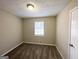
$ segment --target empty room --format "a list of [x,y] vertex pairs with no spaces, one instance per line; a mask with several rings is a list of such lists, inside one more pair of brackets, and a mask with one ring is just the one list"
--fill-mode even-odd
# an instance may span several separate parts
[[0,59],[78,59],[78,0],[0,0]]

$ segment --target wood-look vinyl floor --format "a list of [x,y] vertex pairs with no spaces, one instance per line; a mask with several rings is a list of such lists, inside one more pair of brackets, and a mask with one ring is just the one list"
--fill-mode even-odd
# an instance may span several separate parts
[[57,47],[52,46],[54,47],[50,46],[40,45],[29,44],[25,44],[25,43],[21,45],[9,53],[5,55],[8,56],[9,56],[10,59],[62,59],[56,48]]

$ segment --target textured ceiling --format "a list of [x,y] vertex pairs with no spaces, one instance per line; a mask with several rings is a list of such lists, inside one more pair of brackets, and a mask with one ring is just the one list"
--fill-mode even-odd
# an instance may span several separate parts
[[[67,5],[70,0],[0,0],[0,9],[5,10],[17,16],[24,17],[40,17],[51,16],[55,16]],[[26,4],[27,4],[30,3],[34,5],[36,7],[32,10],[28,10],[26,6]]]

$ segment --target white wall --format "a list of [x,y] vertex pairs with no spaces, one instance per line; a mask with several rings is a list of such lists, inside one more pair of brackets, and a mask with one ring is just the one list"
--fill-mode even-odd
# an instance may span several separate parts
[[[54,17],[47,17],[45,18],[36,18],[24,19],[24,41],[27,42],[38,43],[42,42],[40,43],[47,44],[55,44],[56,38],[56,18]],[[42,37],[38,37],[34,36],[34,22],[37,21],[44,21],[45,23],[45,29],[44,27],[45,31],[45,35]]]
[[57,25],[56,29],[57,27],[56,38],[56,43],[58,48],[62,55],[63,55],[64,59],[69,59],[69,11],[76,6],[77,6],[77,1],[76,0],[72,0],[62,11],[62,13],[61,11],[59,15],[58,13],[57,20]]
[[22,42],[22,23],[21,19],[7,12],[0,10],[0,55],[1,55],[7,51],[15,46],[21,42]]

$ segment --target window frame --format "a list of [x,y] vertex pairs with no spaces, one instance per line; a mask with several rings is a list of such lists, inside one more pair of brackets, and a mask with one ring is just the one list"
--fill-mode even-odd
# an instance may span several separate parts
[[[44,36],[45,32],[44,34],[44,26],[45,27],[44,25],[44,21],[35,21],[34,24],[34,36]],[[40,29],[36,29],[36,26],[38,27],[40,27],[42,24],[42,28]],[[37,34],[36,31],[38,31],[38,32]],[[39,32],[40,30],[42,33]],[[37,24],[36,24],[36,23],[37,23]],[[37,25],[38,24],[38,26]],[[42,32],[42,31],[43,31],[43,32]]]

